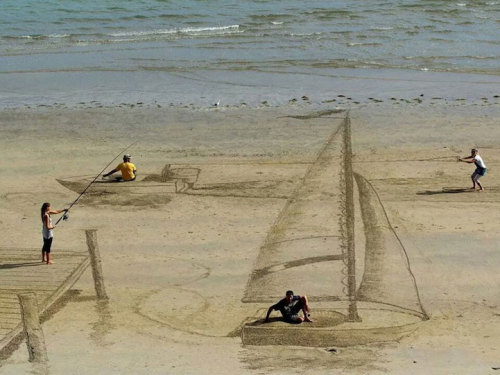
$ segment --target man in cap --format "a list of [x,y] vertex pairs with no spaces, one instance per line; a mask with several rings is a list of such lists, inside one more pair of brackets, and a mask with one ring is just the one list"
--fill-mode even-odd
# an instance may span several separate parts
[[471,151],[471,155],[463,158],[459,158],[458,161],[469,163],[475,163],[476,168],[471,177],[472,183],[473,185],[471,189],[476,190],[476,183],[478,186],[480,191],[484,191],[483,187],[479,181],[479,179],[486,174],[487,169],[483,159],[479,156],[478,151],[475,147]]
[[116,180],[121,181],[132,181],[136,179],[136,174],[137,170],[134,164],[130,162],[131,156],[130,154],[125,154],[123,157],[123,162],[119,164],[116,168],[107,173],[102,176],[106,177],[115,173],[119,171],[121,172],[121,177],[117,177]]
[[[313,322],[310,318],[310,312],[307,295],[300,296],[300,295],[295,296],[293,291],[289,290],[286,292],[286,296],[277,303],[269,307],[268,311],[266,315],[265,322],[269,322],[269,316],[273,310],[280,310],[284,320],[290,323],[301,323],[304,321],[309,322]],[[304,315],[303,319],[298,314],[301,309]]]

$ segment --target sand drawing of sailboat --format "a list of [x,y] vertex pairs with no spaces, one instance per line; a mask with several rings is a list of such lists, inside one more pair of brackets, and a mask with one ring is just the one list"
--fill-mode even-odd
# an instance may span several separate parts
[[[301,184],[287,201],[268,234],[261,248],[242,300],[245,304],[255,304],[255,314],[247,319],[241,331],[243,344],[254,345],[348,346],[384,341],[397,340],[415,330],[428,316],[421,303],[418,289],[405,248],[392,227],[377,193],[366,179],[352,171],[350,119],[348,114],[333,132],[306,173]],[[314,308],[314,324],[289,325],[279,320],[264,324],[262,319],[267,309],[262,307],[278,301],[288,289],[307,294]]]
[[[136,180],[131,182],[118,182],[114,179],[96,180],[86,194],[116,194],[120,193],[141,194],[176,193],[183,192],[193,187],[199,177],[200,169],[191,167],[180,167],[172,168],[170,164],[166,164],[160,174],[139,174]],[[79,193],[83,191],[96,176],[76,176],[57,179],[59,183],[70,190]]]

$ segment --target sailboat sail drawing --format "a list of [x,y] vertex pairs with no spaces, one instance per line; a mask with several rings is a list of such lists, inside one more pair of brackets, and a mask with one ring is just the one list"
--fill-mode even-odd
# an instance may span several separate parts
[[[256,307],[256,314],[247,321],[242,330],[243,344],[266,345],[272,344],[313,346],[330,345],[346,346],[398,339],[416,329],[418,324],[429,318],[420,300],[419,290],[404,245],[391,225],[383,204],[369,181],[352,170],[351,125],[348,112],[342,122],[337,125],[274,222],[260,250],[242,301],[259,307],[266,303],[272,303],[283,297],[285,290],[291,290],[307,295],[314,306],[315,321],[311,324],[289,325],[279,321],[263,324],[262,319],[263,310]],[[355,238],[358,232],[360,239]]]

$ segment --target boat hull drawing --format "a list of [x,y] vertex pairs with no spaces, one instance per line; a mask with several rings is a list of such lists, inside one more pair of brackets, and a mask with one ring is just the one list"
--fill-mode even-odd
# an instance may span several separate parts
[[[86,194],[90,195],[109,194],[157,194],[176,193],[183,192],[194,187],[200,173],[200,168],[171,168],[170,164],[167,164],[160,174],[150,174],[140,175],[133,181],[124,182],[112,177],[105,179],[99,179],[95,181],[87,191]],[[57,179],[60,184],[72,191],[80,193],[95,179],[95,176],[86,175],[82,176],[76,176]]]

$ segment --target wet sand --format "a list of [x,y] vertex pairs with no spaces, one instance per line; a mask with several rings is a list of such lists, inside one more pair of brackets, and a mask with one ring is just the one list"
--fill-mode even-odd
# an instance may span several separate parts
[[[354,170],[374,185],[392,225],[407,250],[424,306],[432,319],[421,324],[417,331],[397,342],[349,347],[333,352],[324,347],[242,346],[239,331],[243,322],[270,303],[248,305],[242,301],[261,248],[276,219],[334,129],[343,119],[346,113],[305,105],[291,105],[275,108],[105,108],[63,109],[49,108],[6,110],[0,113],[1,141],[3,155],[0,205],[5,247],[37,247],[40,243],[39,208],[45,200],[58,209],[68,205],[78,195],[59,184],[56,178],[97,173],[122,149],[134,141],[139,141],[130,151],[140,173],[160,173],[165,164],[202,169],[195,188],[182,194],[88,195],[71,211],[69,220],[56,229],[52,255],[57,263],[58,248],[86,249],[84,230],[97,227],[109,304],[97,303],[90,271],[84,274],[62,307],[43,323],[51,374],[68,373],[94,374],[307,373],[475,374],[494,373],[500,365],[496,344],[500,336],[499,276],[496,270],[500,257],[496,247],[500,182],[495,172],[499,162],[500,132],[497,127],[498,103],[412,103],[398,102],[371,102],[350,108]],[[457,155],[467,155],[472,146],[477,146],[488,167],[483,193],[463,191],[470,183],[471,165],[456,162]],[[1,363],[0,374],[32,372],[23,344]],[[329,217],[323,224],[337,225],[338,217]],[[310,288],[323,288],[320,277]],[[300,281],[300,273],[291,275]]]

